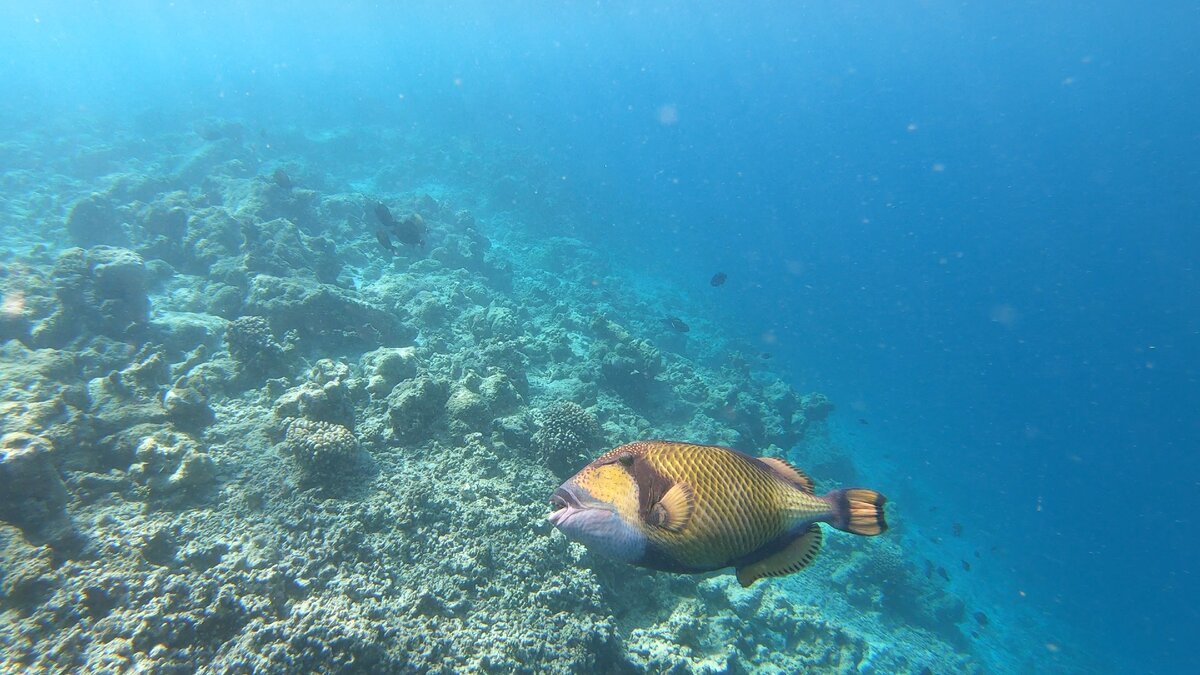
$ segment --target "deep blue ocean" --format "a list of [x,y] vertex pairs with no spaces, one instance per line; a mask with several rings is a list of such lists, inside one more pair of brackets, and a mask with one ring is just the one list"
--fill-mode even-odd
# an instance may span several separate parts
[[[38,124],[52,129],[130,127],[148,135],[214,117],[247,120],[248,129],[390,125],[510,147],[556,187],[535,233],[576,237],[617,262],[618,272],[638,285],[689,298],[690,340],[733,339],[800,391],[824,391],[836,404],[829,431],[893,500],[892,518],[924,533],[926,547],[911,554],[944,564],[979,609],[994,615],[1035,616],[1052,630],[1025,653],[1046,652],[1048,673],[1063,643],[1113,672],[1193,672],[1200,624],[1200,528],[1200,4],[1193,2],[672,2],[270,3],[180,2],[7,2],[0,6],[0,142]],[[709,284],[717,270],[729,276],[719,289]]]

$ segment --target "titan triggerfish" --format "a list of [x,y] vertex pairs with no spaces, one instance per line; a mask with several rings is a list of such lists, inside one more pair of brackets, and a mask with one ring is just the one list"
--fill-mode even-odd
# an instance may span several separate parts
[[734,566],[738,581],[745,587],[764,577],[786,576],[807,566],[819,551],[822,539],[821,521],[846,532],[867,536],[879,535],[887,529],[884,513],[885,497],[872,489],[843,488],[818,497],[810,478],[780,458],[750,456],[729,448],[658,440],[635,442],[612,449],[585,467],[552,493],[550,521],[570,539],[608,557],[646,568],[677,573],[702,573]]

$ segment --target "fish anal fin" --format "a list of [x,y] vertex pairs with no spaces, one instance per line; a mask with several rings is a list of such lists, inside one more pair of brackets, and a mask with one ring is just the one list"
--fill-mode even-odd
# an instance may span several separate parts
[[748,587],[760,578],[786,576],[805,568],[814,560],[822,545],[822,529],[813,522],[806,531],[796,537],[778,552],[761,560],[739,568],[736,571],[738,581],[744,587]]
[[650,524],[674,532],[680,531],[690,519],[695,505],[695,498],[691,488],[686,482],[677,482],[666,492],[660,500],[651,507],[648,517]]
[[809,494],[815,494],[813,480],[808,476],[785,460],[774,457],[759,457],[758,459],[767,465],[781,477],[789,482],[793,483],[803,491]]

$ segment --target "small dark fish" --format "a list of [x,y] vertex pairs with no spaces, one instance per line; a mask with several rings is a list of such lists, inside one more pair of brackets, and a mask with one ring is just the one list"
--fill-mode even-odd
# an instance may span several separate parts
[[965,571],[969,571],[971,570],[971,566],[969,562],[965,560],[962,560],[961,563],[964,570]]
[[667,326],[676,331],[682,333],[690,332],[690,327],[678,317],[664,317],[664,322]]
[[956,522],[952,526],[952,532],[955,537],[960,537],[963,532],[963,524]]
[[386,226],[393,227],[397,224],[389,208],[384,203],[377,203],[374,209],[375,214],[380,223]]
[[711,286],[718,287],[722,285],[726,282],[727,278],[726,273],[722,272],[718,272],[713,275],[710,281]]
[[925,666],[920,670],[920,675],[934,675],[934,672],[930,666]]
[[927,579],[931,578],[934,570],[934,565],[930,560],[926,559],[925,562],[925,575]]
[[941,578],[946,581],[949,581],[949,576],[947,572],[944,567],[939,566],[936,571]]
[[865,426],[869,425],[869,421],[863,418],[858,418],[858,420],[859,424]]
[[765,351],[760,353],[759,357],[763,360],[769,360],[773,358],[773,355],[769,352],[765,352]]
[[426,227],[423,218],[418,214],[414,213],[399,221],[393,221],[393,233],[400,242],[407,245],[423,247],[425,244]]
[[377,229],[376,234],[377,240],[382,247],[394,255],[395,252],[395,248],[390,239],[386,231],[382,229]]
[[975,550],[974,553],[975,558],[977,559],[981,559],[981,554],[979,550]]
[[975,612],[973,616],[974,618],[980,626],[987,626],[989,623],[989,619],[985,613],[981,611]]
[[289,176],[282,168],[277,168],[273,174],[273,181],[281,188],[290,190],[293,184]]

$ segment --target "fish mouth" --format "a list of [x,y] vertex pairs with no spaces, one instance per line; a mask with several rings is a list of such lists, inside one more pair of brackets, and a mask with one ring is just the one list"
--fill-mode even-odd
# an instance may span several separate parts
[[552,512],[547,515],[547,520],[569,540],[579,543],[604,556],[628,562],[639,560],[644,555],[647,544],[645,536],[635,524],[625,522],[612,504],[595,498],[589,491],[579,485],[569,482],[554,491],[549,500]]
[[551,496],[550,501],[549,501],[552,511],[558,511],[567,507],[568,505],[565,499],[556,494]]
[[569,507],[574,507],[579,508],[581,505],[577,495],[574,492],[569,490],[565,486],[557,488],[551,496],[549,501],[552,509],[556,511]]
[[585,503],[577,489],[569,484],[565,484],[554,491],[549,500],[552,511],[546,518],[556,527],[560,527],[572,516],[595,507],[596,505]]

